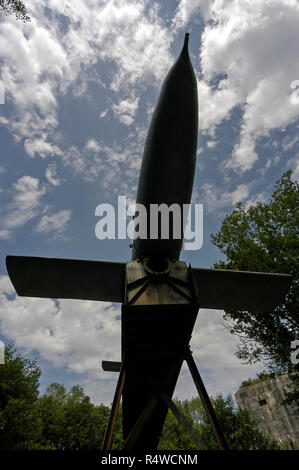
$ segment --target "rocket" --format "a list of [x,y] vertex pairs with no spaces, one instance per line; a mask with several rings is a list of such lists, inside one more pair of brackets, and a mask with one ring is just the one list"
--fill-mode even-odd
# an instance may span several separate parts
[[155,110],[152,117],[145,144],[137,191],[135,221],[139,218],[138,204],[146,209],[146,237],[138,237],[133,240],[131,261],[126,263],[9,255],[6,259],[7,271],[18,295],[32,297],[63,298],[118,302],[122,304],[122,349],[121,366],[111,366],[111,370],[120,370],[120,376],[115,396],[115,403],[119,403],[121,394],[123,399],[123,430],[126,443],[125,448],[156,448],[169,405],[184,357],[184,352],[189,343],[199,308],[271,312],[283,299],[290,287],[292,278],[289,274],[259,273],[187,267],[180,259],[186,219],[181,217],[179,225],[179,235],[175,235],[174,219],[170,221],[169,237],[163,237],[163,217],[159,216],[154,238],[150,236],[153,231],[150,209],[164,204],[168,209],[174,205],[182,215],[183,207],[190,204],[194,178],[198,133],[198,99],[196,78],[189,55],[187,32],[181,53],[164,80]]
[[[189,34],[187,32],[181,53],[164,80],[156,107],[153,114],[146,140],[139,179],[136,200],[137,204],[143,204],[149,217],[150,205],[165,203],[169,208],[174,202],[181,207],[190,203],[194,178],[198,131],[198,111],[197,82],[188,51]],[[114,262],[7,255],[6,262],[8,273],[17,293],[22,296],[37,297],[67,298],[123,302],[125,293],[123,272],[127,263]],[[282,300],[290,285],[291,279],[289,275],[192,268],[193,273],[201,290],[200,307],[220,309],[230,308],[255,309],[271,311]],[[156,239],[133,239],[132,260],[148,260],[157,272],[166,264],[169,259],[179,260],[183,237],[182,229],[182,237],[165,239],[160,236]]]
[[[146,209],[148,217],[147,223],[148,233],[150,229],[150,204],[166,204],[168,208],[173,204],[179,204],[181,215],[183,214],[183,205],[189,204],[191,199],[196,161],[196,157],[198,133],[198,109],[197,82],[188,51],[188,42],[189,36],[187,32],[181,53],[165,78],[155,110],[153,114],[146,140],[139,179],[136,202],[143,205]],[[183,217],[181,217],[181,237],[163,240],[158,227],[159,236],[157,240],[151,238],[149,233],[146,239],[137,238],[133,243],[132,259],[137,258],[170,258],[179,259],[182,244],[184,229]]]

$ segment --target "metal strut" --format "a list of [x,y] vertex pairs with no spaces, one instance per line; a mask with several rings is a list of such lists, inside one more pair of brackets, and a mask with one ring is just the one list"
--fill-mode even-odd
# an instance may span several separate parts
[[[154,390],[152,395],[147,404],[141,413],[130,434],[124,443],[123,450],[132,449],[139,435],[158,402],[161,398],[172,411],[174,415],[189,434],[198,445],[200,450],[208,449],[205,444],[196,433],[164,390],[167,379],[166,377],[163,382]],[[188,346],[184,358],[187,363],[208,419],[220,449],[224,450],[228,450],[228,444],[219,424],[218,420],[207,392],[189,347]],[[120,368],[120,372],[114,397],[110,415],[103,442],[102,449],[107,450],[111,447],[112,437],[115,425],[121,397],[125,381],[125,364],[123,360]],[[110,366],[105,370],[115,371],[119,370],[119,363],[115,363],[113,368],[109,362]]]
[[188,365],[194,382],[206,413],[207,417],[219,446],[223,450],[228,450],[228,445],[220,426],[211,402],[202,380],[191,352],[189,347],[187,349],[185,359]]
[[116,389],[112,405],[110,414],[109,419],[105,433],[102,446],[102,450],[108,450],[111,446],[113,433],[117,417],[120,401],[125,381],[126,370],[125,369],[125,363],[126,362],[122,361],[119,375]]

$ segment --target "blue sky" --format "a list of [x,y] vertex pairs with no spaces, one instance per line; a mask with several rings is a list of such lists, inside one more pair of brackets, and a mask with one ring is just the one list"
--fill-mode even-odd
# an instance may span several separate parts
[[[230,0],[176,0],[168,1],[126,0],[84,1],[32,0],[26,2],[32,22],[24,24],[11,17],[0,16],[0,79],[5,91],[5,102],[0,105],[0,247],[0,337],[5,343],[12,342],[30,357],[37,357],[43,371],[41,390],[54,380],[69,385],[80,383],[95,402],[111,403],[117,376],[101,371],[101,360],[120,360],[120,306],[116,304],[65,300],[19,298],[15,294],[5,269],[5,255],[12,254],[120,261],[130,260],[129,240],[98,240],[95,235],[95,209],[100,202],[116,205],[118,195],[125,195],[129,202],[134,201],[145,137],[163,79],[181,49],[185,32],[190,32],[189,51],[198,80],[199,124],[197,164],[192,202],[202,203],[204,208],[204,241],[201,250],[182,252],[182,259],[195,266],[208,267],[220,259],[220,252],[209,242],[209,234],[217,232],[224,216],[241,200],[246,206],[268,199],[275,183],[288,168],[293,169],[293,178],[298,178],[298,128],[299,100],[296,82],[299,78],[298,48],[299,38],[299,6],[297,0]],[[224,329],[221,311],[200,310],[191,345],[209,393],[234,393],[243,380],[264,368],[263,364],[244,366],[234,355],[238,341]],[[196,394],[188,371],[184,366],[175,393],[182,400]]]

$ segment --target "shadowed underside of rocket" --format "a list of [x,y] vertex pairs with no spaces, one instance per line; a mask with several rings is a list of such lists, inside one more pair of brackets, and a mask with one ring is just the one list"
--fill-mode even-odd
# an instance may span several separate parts
[[[184,227],[182,226],[182,238],[135,239],[133,243],[132,264],[126,263],[19,256],[7,256],[6,261],[8,273],[18,295],[32,297],[63,298],[119,302],[123,303],[122,316],[122,360],[126,353],[125,349],[131,351],[135,358],[127,363],[126,385],[123,396],[124,414],[123,420],[124,436],[127,438],[139,412],[146,405],[151,387],[155,389],[169,368],[173,370],[164,389],[171,398],[183,360],[183,350],[189,343],[195,319],[189,312],[190,305],[197,308],[270,312],[282,301],[291,284],[291,276],[286,274],[260,273],[194,268],[189,268],[193,286],[193,297],[188,297],[186,279],[180,278],[180,256]],[[190,204],[195,167],[198,127],[198,112],[196,79],[188,53],[188,35],[186,35],[182,52],[165,79],[152,119],[146,141],[139,180],[136,202],[143,205],[148,211],[151,204],[177,204],[182,208],[184,204]],[[136,442],[141,448],[156,446],[167,412],[167,406],[158,401],[146,426]],[[172,289],[184,299],[185,305],[176,305],[170,300],[173,315],[169,316],[169,309],[161,299],[173,299],[166,289]],[[128,281],[132,265],[137,275],[132,282]],[[149,340],[151,334],[155,336],[155,331],[160,331],[156,336],[156,343]],[[151,384],[147,382],[149,368],[152,372]],[[143,357],[142,362],[135,360],[138,355]],[[135,289],[129,298],[129,287]],[[180,317],[183,311],[186,318]],[[155,357],[153,348],[158,351]]]

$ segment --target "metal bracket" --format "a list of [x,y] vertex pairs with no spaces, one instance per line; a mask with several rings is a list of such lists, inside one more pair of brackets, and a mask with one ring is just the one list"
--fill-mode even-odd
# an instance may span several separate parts
[[172,261],[168,259],[164,260],[165,264],[160,271],[155,271],[151,266],[150,259],[144,259],[143,261],[137,260],[126,263],[126,297],[125,302],[129,305],[157,305],[166,304],[170,305],[177,304],[187,304],[193,302],[193,287],[190,281],[190,273],[186,263],[179,261]]

